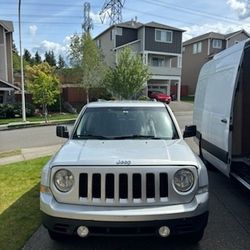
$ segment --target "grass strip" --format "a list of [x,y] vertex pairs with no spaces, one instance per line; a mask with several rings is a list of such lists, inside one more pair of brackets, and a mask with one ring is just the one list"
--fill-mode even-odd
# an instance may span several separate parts
[[194,96],[184,96],[186,97],[181,97],[181,101],[190,102],[194,103]]
[[[77,114],[52,114],[48,116],[48,120],[58,120],[69,119],[73,119],[77,118]],[[8,119],[2,118],[0,120],[0,125],[2,125],[12,123],[22,122],[22,118],[12,118]],[[27,117],[27,121],[32,122],[46,121],[44,117],[37,116],[34,116],[32,117]]]
[[39,186],[41,170],[50,157],[45,157],[1,166],[0,171],[0,236],[0,249],[20,249],[39,226],[41,223],[41,217],[39,209]]

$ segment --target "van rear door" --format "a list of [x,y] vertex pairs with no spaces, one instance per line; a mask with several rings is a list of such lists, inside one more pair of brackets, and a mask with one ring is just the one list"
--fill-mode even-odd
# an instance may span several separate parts
[[244,46],[244,44],[240,43],[226,50],[215,56],[213,60],[204,65],[200,73],[196,91],[194,109],[194,123],[197,127],[198,134],[201,134],[201,141],[202,153],[205,159],[212,163],[216,167],[225,174],[229,176],[230,169],[230,165],[228,160],[230,156],[230,149],[229,147],[231,138],[230,133],[230,127],[232,120],[232,107],[238,74],[238,70],[240,63]]

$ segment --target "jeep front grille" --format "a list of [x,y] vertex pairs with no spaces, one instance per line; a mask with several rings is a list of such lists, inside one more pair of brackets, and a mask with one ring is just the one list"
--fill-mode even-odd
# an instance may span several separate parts
[[162,202],[166,202],[168,199],[168,177],[167,173],[161,172],[154,173],[150,172],[142,173],[80,173],[79,178],[79,194],[80,200],[89,204],[112,204],[116,205],[129,204],[136,204],[147,203],[152,204]]

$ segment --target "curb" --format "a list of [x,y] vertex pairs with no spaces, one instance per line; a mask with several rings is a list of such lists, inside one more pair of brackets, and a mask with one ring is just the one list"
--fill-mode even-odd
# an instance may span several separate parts
[[34,122],[19,124],[12,124],[0,125],[0,131],[10,130],[19,129],[35,127],[51,126],[63,124],[72,124],[74,123],[76,119],[65,119],[63,120],[49,121],[48,123],[42,122]]

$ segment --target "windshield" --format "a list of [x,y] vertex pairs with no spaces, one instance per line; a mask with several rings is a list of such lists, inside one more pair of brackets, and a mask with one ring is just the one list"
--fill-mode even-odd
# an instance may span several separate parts
[[73,136],[74,139],[179,139],[178,134],[172,120],[164,107],[115,107],[105,107],[101,108],[87,108],[82,117]]

